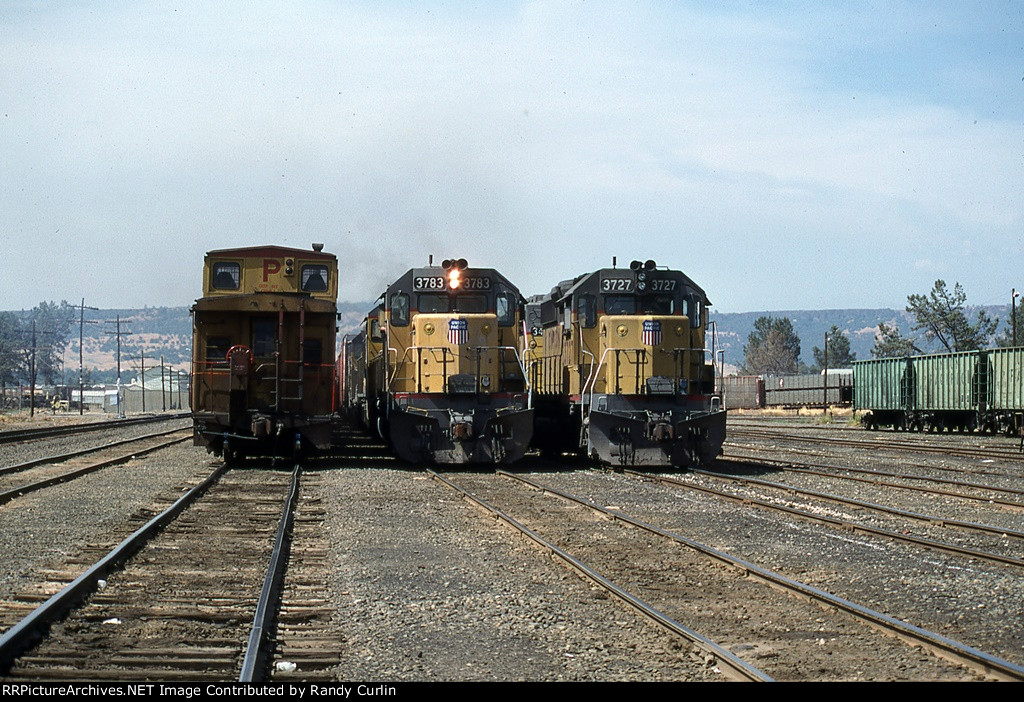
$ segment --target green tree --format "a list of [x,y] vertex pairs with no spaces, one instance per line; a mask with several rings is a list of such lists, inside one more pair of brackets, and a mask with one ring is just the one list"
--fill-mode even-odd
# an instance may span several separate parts
[[1009,318],[1005,323],[1005,330],[1003,334],[995,339],[996,346],[1003,347],[1009,347],[1014,345],[1013,332],[1013,322],[1016,317],[1016,335],[1017,345],[1024,345],[1024,304],[1018,300],[1015,310],[1012,310]]
[[998,324],[998,319],[990,319],[984,310],[979,310],[977,320],[974,324],[970,324],[964,310],[966,295],[961,285],[957,282],[951,292],[942,279],[936,281],[929,295],[909,295],[906,310],[915,316],[914,331],[923,331],[926,339],[930,342],[938,341],[948,352],[973,350],[986,347]]
[[62,353],[68,341],[73,314],[73,309],[63,300],[60,305],[52,302],[42,302],[32,310],[22,324],[23,351],[22,356],[22,371],[27,379],[31,381],[28,377],[32,353],[32,323],[35,322],[35,361],[36,381],[48,384],[54,384],[59,380],[62,369]]
[[23,344],[20,329],[16,315],[11,312],[0,312],[0,391],[5,390],[8,384],[14,384],[17,380],[21,369],[22,351]]
[[800,341],[789,318],[774,318],[765,316],[756,319],[753,330],[748,337],[748,343],[744,347],[745,358],[742,371],[748,374],[789,374],[797,372],[800,352]]
[[871,351],[871,355],[875,358],[885,358],[909,356],[922,352],[911,339],[902,336],[896,325],[890,326],[882,322],[875,337],[875,344]]
[[[844,332],[835,325],[826,333],[828,357],[828,368],[849,368],[856,359],[856,352],[851,352],[849,339]],[[812,350],[815,364],[810,368],[810,372],[819,373],[825,366],[825,354],[823,350],[815,346]]]

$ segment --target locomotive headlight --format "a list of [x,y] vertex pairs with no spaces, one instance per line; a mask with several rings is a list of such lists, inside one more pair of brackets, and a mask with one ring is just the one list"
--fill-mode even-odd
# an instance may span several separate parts
[[448,281],[449,287],[453,290],[458,289],[461,283],[460,276],[460,271],[457,269],[451,269],[448,273]]
[[628,328],[623,324],[618,325],[616,330],[618,335],[621,337],[625,337],[628,332]]
[[428,322],[423,326],[423,330],[426,335],[431,335],[435,332],[435,328],[434,323]]

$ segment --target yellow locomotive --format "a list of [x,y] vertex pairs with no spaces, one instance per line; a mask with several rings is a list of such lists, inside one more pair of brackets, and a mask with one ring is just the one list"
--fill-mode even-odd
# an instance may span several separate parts
[[494,269],[470,268],[464,259],[444,261],[441,267],[412,268],[387,288],[381,305],[367,316],[363,329],[346,350],[346,398],[369,426],[375,427],[405,461],[445,464],[511,462],[521,457],[528,447],[532,433],[532,421],[520,348],[523,300],[518,289]]
[[309,447],[330,448],[334,403],[334,362],[338,273],[337,258],[315,243],[312,250],[267,246],[217,250],[206,253],[203,275],[203,295],[192,308],[194,326],[191,405],[194,423],[194,442],[215,454],[234,459],[245,455],[292,454]]
[[725,436],[725,412],[714,392],[714,367],[705,350],[708,299],[703,290],[681,272],[657,267],[654,261],[634,261],[629,269],[605,268],[559,283],[549,294],[531,299],[527,306],[526,355],[536,414],[535,445],[548,452],[580,449],[604,462],[622,465],[686,466],[710,463],[720,452]]

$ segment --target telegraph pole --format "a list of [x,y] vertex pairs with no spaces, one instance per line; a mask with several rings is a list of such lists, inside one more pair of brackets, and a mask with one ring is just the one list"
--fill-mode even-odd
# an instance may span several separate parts
[[[86,307],[84,296],[79,306],[68,305],[74,307],[80,308],[79,368],[79,389],[80,393],[79,398],[80,415],[84,415],[84,394],[83,371],[83,332],[85,320],[84,319],[84,312],[86,309],[98,311],[97,307]],[[95,320],[87,320],[91,323],[95,323]]]
[[121,337],[131,335],[131,332],[121,332],[120,316],[118,314],[115,321],[107,320],[107,323],[116,323],[116,332],[106,332],[107,335],[116,335],[117,339],[117,393],[118,417],[122,419],[125,415],[123,411],[123,406],[121,394]]

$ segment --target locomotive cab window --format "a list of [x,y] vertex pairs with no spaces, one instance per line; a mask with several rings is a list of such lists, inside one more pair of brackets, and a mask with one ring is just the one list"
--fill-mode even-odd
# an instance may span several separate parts
[[687,305],[690,318],[690,326],[693,328],[698,328],[702,326],[702,321],[703,307],[700,298],[695,295],[686,298],[688,304]]
[[240,274],[240,264],[229,262],[217,262],[213,264],[212,279],[211,283],[213,288],[221,290],[235,290],[239,289]]
[[636,299],[632,296],[605,296],[604,301],[606,314],[611,315],[629,315],[636,314]]
[[301,289],[305,292],[326,292],[328,289],[328,270],[326,265],[305,265],[302,267],[301,282]]
[[584,294],[577,297],[577,320],[583,328],[592,328],[596,326],[596,301],[594,296],[589,294]]
[[672,296],[657,295],[644,298],[643,303],[643,311],[647,314],[670,315],[675,312],[675,302]]
[[513,326],[515,323],[515,297],[513,293],[509,292],[500,292],[496,298],[496,312],[498,325],[504,327]]
[[465,313],[485,313],[488,311],[487,298],[485,295],[469,295],[463,294],[454,297],[453,311]]
[[391,300],[391,308],[390,321],[392,325],[405,327],[409,324],[409,296],[404,293],[393,294]]

